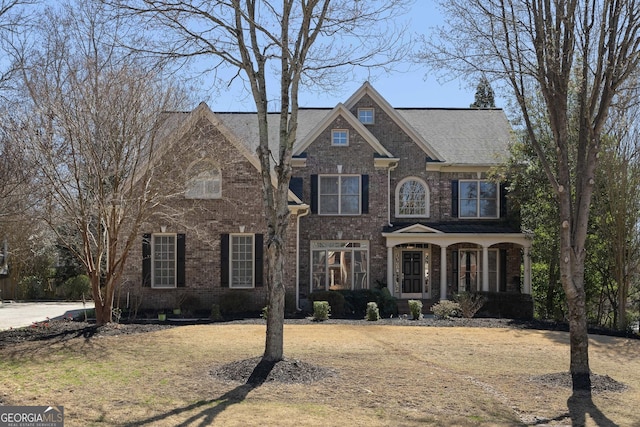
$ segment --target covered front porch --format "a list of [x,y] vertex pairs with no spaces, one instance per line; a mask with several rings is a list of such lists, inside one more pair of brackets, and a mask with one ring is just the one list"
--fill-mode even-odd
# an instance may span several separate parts
[[399,299],[445,300],[460,292],[531,293],[531,265],[529,253],[532,241],[531,236],[525,233],[515,232],[502,224],[488,224],[445,223],[432,225],[418,224],[391,227],[383,232],[387,250],[387,284],[390,294]]

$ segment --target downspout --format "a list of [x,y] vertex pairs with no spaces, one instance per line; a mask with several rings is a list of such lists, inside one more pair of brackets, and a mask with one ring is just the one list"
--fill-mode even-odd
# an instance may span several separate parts
[[[393,268],[393,248],[389,247],[387,249],[387,287],[391,295],[393,295],[393,283],[394,279]],[[399,164],[399,160],[390,164],[388,170],[388,186],[387,190],[388,214],[387,218],[388,226],[392,228],[391,217],[391,176],[390,178],[391,171],[395,170]]]
[[388,214],[387,218],[388,226],[392,228],[392,224],[390,220],[391,218],[391,186],[390,182],[391,180],[390,175],[391,171],[395,170],[398,166],[400,162],[392,162],[394,163],[390,163],[388,170],[388,187],[387,191],[388,197],[387,196],[388,206]]
[[296,219],[296,310],[300,311],[299,300],[299,277],[300,273],[299,268],[300,264],[299,259],[300,261],[300,218],[305,216],[310,213],[310,209],[308,206],[307,208],[298,213]]

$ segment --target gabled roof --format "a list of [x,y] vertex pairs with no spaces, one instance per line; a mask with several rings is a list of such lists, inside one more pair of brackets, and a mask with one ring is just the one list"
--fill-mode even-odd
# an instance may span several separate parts
[[[225,138],[230,143],[255,167],[257,171],[261,171],[261,166],[254,149],[253,153],[244,141],[239,138],[235,131],[232,131],[220,118],[217,114],[213,112],[205,102],[201,102],[191,113],[170,113],[161,128],[163,141],[162,148],[162,154],[173,143],[181,139],[191,132],[199,120],[204,119],[210,122]],[[289,191],[289,201],[300,205],[305,204],[291,191]],[[271,178],[274,187],[278,181],[272,171]]]
[[494,165],[505,160],[501,157],[507,155],[511,137],[511,127],[502,109],[396,109],[397,113],[419,133],[426,136],[435,146],[439,154],[438,160],[449,164],[466,165]]
[[336,119],[340,117],[344,118],[365,140],[375,150],[378,155],[384,156],[390,158],[394,157],[378,140],[344,105],[340,103],[313,128],[308,134],[303,137],[298,139],[298,143],[294,144],[293,155],[299,155]]
[[[502,109],[430,108],[393,108],[367,81],[343,104],[339,104],[333,108],[301,108],[298,113],[297,141],[294,145],[294,155],[298,155],[338,116],[344,117],[360,133],[382,158],[392,158],[392,155],[368,129],[349,111],[366,94],[383,109],[424,152],[434,166],[488,167],[503,162],[502,156],[508,155],[508,148],[511,138],[511,127]],[[235,141],[243,144],[253,156],[259,144],[259,137],[256,113],[219,112],[214,114],[235,137]],[[268,113],[269,145],[274,158],[279,161],[279,113]],[[403,153],[392,153],[399,157]]]
[[435,160],[444,160],[433,145],[429,143],[426,134],[421,134],[401,115],[374,89],[369,82],[365,82],[345,103],[346,108],[350,109],[354,107],[361,98],[367,95],[377,104],[381,107],[386,114],[399,125],[402,130],[430,157]]

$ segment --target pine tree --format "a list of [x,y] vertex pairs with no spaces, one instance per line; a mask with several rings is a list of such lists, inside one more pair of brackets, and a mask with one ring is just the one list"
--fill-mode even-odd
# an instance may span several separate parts
[[470,108],[495,108],[494,92],[487,78],[483,76],[478,84],[475,95],[475,100],[470,106]]

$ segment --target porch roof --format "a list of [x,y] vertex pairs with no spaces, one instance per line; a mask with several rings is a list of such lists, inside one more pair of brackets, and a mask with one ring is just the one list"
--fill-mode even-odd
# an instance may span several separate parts
[[450,245],[461,243],[469,243],[487,247],[501,243],[511,243],[530,248],[532,241],[532,235],[524,232],[506,223],[497,221],[461,221],[459,222],[421,222],[395,223],[384,228],[382,234],[385,238],[387,247],[393,247],[398,245],[414,243],[428,243],[446,247]]
[[502,221],[468,221],[432,222],[413,221],[409,222],[396,222],[392,225],[384,226],[383,233],[392,233],[412,228],[424,228],[423,232],[430,233],[470,233],[475,234],[480,233],[503,234],[522,233],[520,229]]

